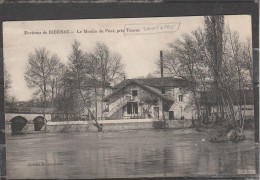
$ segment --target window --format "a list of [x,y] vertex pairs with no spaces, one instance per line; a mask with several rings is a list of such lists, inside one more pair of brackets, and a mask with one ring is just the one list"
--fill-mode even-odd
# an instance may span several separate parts
[[174,112],[173,111],[169,111],[169,120],[173,120],[174,118]]
[[132,90],[132,96],[137,96],[137,90]]
[[179,102],[183,102],[183,95],[180,95],[178,96]]
[[165,89],[160,90],[162,91],[162,94],[165,94]]
[[127,105],[127,114],[132,114],[132,105],[133,104],[129,103]]
[[133,106],[133,114],[138,114],[138,107],[137,103],[134,103]]
[[138,114],[138,104],[136,103],[128,103],[127,106],[127,114]]
[[105,103],[105,110],[103,111],[108,112],[109,112],[109,104],[107,103]]

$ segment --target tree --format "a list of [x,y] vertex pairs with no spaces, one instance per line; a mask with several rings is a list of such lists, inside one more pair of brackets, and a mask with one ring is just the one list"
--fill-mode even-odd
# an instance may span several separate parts
[[252,89],[253,87],[254,82],[253,79],[253,65],[252,48],[251,41],[248,37],[246,41],[247,42],[242,43],[242,56],[241,54],[242,58],[241,67],[247,74],[250,79],[249,80],[250,83],[248,85],[249,89]]
[[51,77],[51,81],[49,82],[48,83],[51,88],[51,103],[52,107],[57,107],[58,105],[58,100],[59,90],[61,87],[63,83],[63,80],[65,71],[65,67],[62,63],[60,69],[56,74],[55,74]]
[[224,119],[224,112],[222,98],[223,100],[223,92],[222,90],[223,88],[221,80],[221,71],[223,60],[223,45],[224,23],[224,16],[205,16],[204,18],[205,40],[205,46],[203,46],[207,49],[208,59],[207,63],[212,75],[213,79],[213,86],[212,90],[214,91],[215,98],[217,102],[219,108],[217,109],[219,113],[217,114],[221,114],[221,118]]
[[199,50],[199,45],[196,39],[194,31],[191,35],[185,34],[182,35],[182,38],[178,39],[174,42],[169,44],[169,50],[164,52],[164,67],[167,73],[174,77],[182,78],[186,81],[188,86],[183,90],[186,92],[191,92],[191,99],[190,104],[194,104],[197,114],[197,119],[200,121],[201,120],[199,90],[201,89],[200,84],[205,82],[205,69],[203,69],[203,62],[201,61],[201,57],[199,53],[197,53]]
[[[246,106],[245,90],[252,88],[252,71],[253,67],[251,51],[251,44],[249,40],[245,43],[239,39],[239,34],[230,30],[228,26],[224,26],[224,16],[205,16],[203,29],[199,28],[194,31],[190,34],[184,34],[178,39],[172,43],[169,44],[169,50],[165,51],[164,58],[164,68],[171,76],[178,77],[195,83],[190,83],[186,90],[192,93],[192,102],[194,102],[199,119],[200,115],[200,108],[205,107],[207,119],[208,119],[210,106],[213,105],[217,108],[217,113],[222,121],[227,122],[236,129],[238,129],[237,119],[236,118],[239,113],[240,128],[243,129],[245,114],[245,110],[243,110],[241,102],[244,102]],[[202,92],[203,101],[199,100],[199,96]],[[238,111],[235,105],[239,105]]]
[[80,112],[84,111],[84,108],[87,107],[87,100],[89,97],[82,85],[83,85],[85,80],[87,76],[86,72],[86,59],[83,52],[80,48],[80,44],[76,39],[72,45],[72,52],[68,58],[69,61],[67,75],[68,75],[66,81],[71,84],[69,85],[71,86],[76,98],[80,97],[81,101],[83,102],[83,106],[81,105],[78,106],[81,107]]
[[4,97],[6,102],[9,96],[8,95],[8,91],[11,87],[11,79],[10,74],[6,71],[8,70],[4,69]]
[[[90,109],[88,102],[90,95],[89,91],[85,88],[84,84],[88,77],[88,72],[87,59],[85,55],[81,49],[80,48],[80,44],[76,39],[72,45],[72,52],[69,57],[68,74],[67,81],[71,82],[70,83],[70,86],[75,95],[74,96],[79,103],[79,104],[80,112],[81,113],[85,111],[85,108],[87,108],[88,114],[88,118],[94,120],[95,124],[95,126],[99,129],[97,130],[101,130],[101,126],[99,124],[97,120],[97,117],[94,116]],[[78,97],[79,97],[81,101],[78,101]]]
[[[237,104],[239,106],[238,111],[234,112],[239,114],[239,125],[241,129],[243,129],[245,117],[245,108],[241,107],[245,107],[247,99],[246,98],[246,90],[248,89],[252,89],[253,85],[253,60],[251,54],[251,45],[249,39],[247,39],[247,42],[241,42],[239,38],[239,33],[235,31],[232,32],[228,26],[226,29],[227,41],[229,46],[228,47],[230,48],[227,48],[229,56],[228,58],[225,58],[230,61],[224,64],[229,64],[229,67],[227,69],[229,72],[229,81],[231,85],[228,89],[235,89],[239,91],[231,96],[235,97],[234,98],[233,103]],[[224,74],[227,76],[227,73]]]
[[114,53],[110,51],[108,47],[104,43],[98,42],[94,48],[93,52],[88,54],[88,63],[90,67],[88,73],[92,79],[93,78],[96,81],[101,83],[102,88],[101,99],[101,112],[102,110],[101,116],[101,120],[103,117],[103,99],[105,95],[105,89],[107,85],[114,84],[120,81],[124,78],[125,74],[123,70],[123,66],[121,62],[121,57],[118,53]]
[[24,77],[26,81],[28,86],[31,88],[36,88],[42,94],[44,103],[43,114],[44,119],[45,123],[45,131],[46,129],[46,122],[45,113],[47,98],[48,91],[50,87],[50,83],[52,82],[52,78],[58,75],[61,69],[62,69],[62,65],[57,55],[55,54],[50,54],[50,51],[46,50],[47,49],[43,47],[41,48],[35,49],[34,53],[30,53],[28,59],[28,65],[27,70],[25,73]]

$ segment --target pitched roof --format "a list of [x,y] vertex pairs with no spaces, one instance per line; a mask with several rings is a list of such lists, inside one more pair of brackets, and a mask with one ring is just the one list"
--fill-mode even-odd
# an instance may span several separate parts
[[114,86],[114,89],[120,89],[120,88],[125,86],[126,85],[130,82],[134,81],[139,83],[140,84],[147,85],[153,87],[159,88],[166,87],[180,87],[187,86],[187,84],[191,82],[189,82],[183,79],[170,77],[162,77],[158,78],[154,78],[136,79],[127,79]]
[[147,90],[153,93],[154,94],[155,94],[165,100],[169,101],[174,102],[173,98],[169,95],[165,94],[162,94],[160,90],[156,88],[146,85],[142,84],[137,81],[133,79],[131,81],[127,81],[127,83],[123,83],[125,84],[119,87],[121,88],[118,88],[110,94],[104,98],[104,101],[106,101],[115,94],[116,94],[123,88],[128,85],[132,83],[134,83]]
[[174,102],[173,98],[169,95],[167,94],[163,94],[162,95],[161,90],[158,89],[147,85],[145,85],[143,86],[147,88],[146,89],[152,92],[157,95],[163,99]]

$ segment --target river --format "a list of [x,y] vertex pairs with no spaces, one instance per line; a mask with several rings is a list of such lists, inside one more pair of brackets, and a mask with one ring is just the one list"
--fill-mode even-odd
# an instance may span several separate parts
[[11,136],[7,135],[7,178],[21,178],[25,179],[30,178],[67,178],[94,178],[147,177],[159,177],[184,176],[188,177],[207,176],[230,176],[256,173],[254,140],[253,131],[246,131],[247,139],[239,143],[228,142],[222,143],[213,143],[203,140],[206,134],[190,129],[185,129],[173,130],[169,129],[167,130],[133,130],[113,132],[89,133],[73,133],[67,134],[41,133]]

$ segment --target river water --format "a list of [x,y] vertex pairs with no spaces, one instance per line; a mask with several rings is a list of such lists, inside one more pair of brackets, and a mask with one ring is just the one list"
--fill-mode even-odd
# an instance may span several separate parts
[[236,143],[229,142],[223,143],[212,143],[201,139],[205,139],[205,134],[191,129],[186,129],[172,130],[133,130],[113,132],[88,133],[55,134],[45,133],[29,134],[17,136],[7,136],[7,178],[60,178],[72,178],[76,179],[81,178],[105,178],[136,177],[159,177],[184,176],[188,177],[207,176],[229,176],[245,174],[255,174],[256,172],[254,140],[253,131],[246,132],[247,138],[244,142]]

